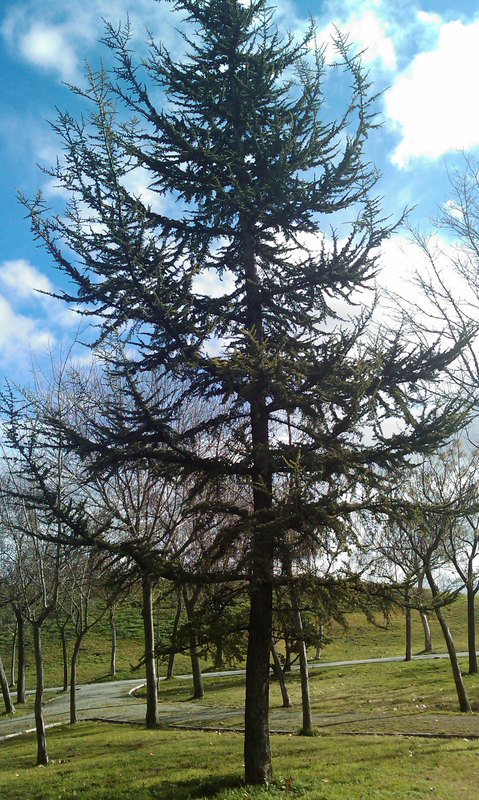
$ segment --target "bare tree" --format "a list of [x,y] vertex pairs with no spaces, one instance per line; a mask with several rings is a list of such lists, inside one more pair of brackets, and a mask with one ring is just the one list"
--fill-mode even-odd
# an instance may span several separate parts
[[461,711],[468,712],[471,708],[458,660],[455,644],[442,607],[457,596],[458,588],[449,589],[440,587],[440,581],[444,583],[448,561],[445,545],[449,534],[450,526],[460,520],[468,506],[472,505],[473,496],[468,485],[456,486],[450,467],[450,452],[445,450],[430,458],[410,471],[409,477],[402,475],[400,495],[403,501],[409,505],[409,513],[402,517],[400,512],[396,517],[396,521],[418,559],[432,595],[434,611],[442,631],[448,652]]
[[2,658],[0,652],[0,686],[4,700],[6,713],[11,713],[15,711],[14,706],[10,694],[8,682],[3,664]]

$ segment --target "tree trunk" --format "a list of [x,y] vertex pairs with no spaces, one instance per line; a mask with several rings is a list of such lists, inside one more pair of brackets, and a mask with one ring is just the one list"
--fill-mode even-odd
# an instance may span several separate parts
[[[441,607],[437,606],[435,612],[443,633],[449,656],[458,698],[460,710],[462,712],[471,712],[471,707],[468,698],[466,689],[457,657],[457,653],[453,638]],[[431,573],[427,570],[426,575],[434,599],[438,596],[439,592]]]
[[[274,544],[273,522],[271,513],[273,492],[269,437],[269,415],[267,407],[267,392],[269,379],[264,371],[261,352],[264,342],[262,310],[262,298],[256,266],[254,246],[257,234],[245,212],[241,211],[239,217],[239,229],[244,271],[244,284],[246,304],[246,354],[250,361],[249,407],[251,428],[251,451],[252,459],[251,482],[253,493],[253,503],[249,629],[246,668],[245,725],[244,753],[245,765],[245,780],[247,784],[266,784],[272,779],[272,770],[269,734],[269,654],[272,635]],[[235,120],[234,129],[239,142],[244,132],[241,123]]]
[[420,610],[419,612],[420,614],[423,627],[425,644],[424,648],[425,652],[432,652],[432,639],[430,626],[428,616],[424,611]]
[[62,648],[63,668],[63,691],[67,691],[68,687],[68,653],[65,626],[59,626],[61,639]]
[[475,613],[475,594],[473,586],[467,585],[467,614],[468,636],[469,673],[470,674],[476,674],[478,671],[478,665],[476,651]]
[[283,672],[290,672],[292,668],[292,656],[291,643],[289,637],[285,634],[284,638],[285,648],[285,661],[283,667]]
[[200,699],[204,697],[204,687],[201,669],[200,659],[196,633],[194,628],[190,628],[189,634],[190,656],[192,668],[193,682],[193,699]]
[[405,661],[412,661],[412,613],[410,605],[410,592],[408,586],[405,593],[405,630],[406,638]]
[[168,660],[166,678],[171,679],[173,675],[175,655],[176,655],[176,647],[178,631],[182,609],[182,594],[181,589],[178,589],[177,594],[177,607],[171,638],[171,647]]
[[110,668],[110,675],[115,677],[116,671],[116,663],[117,641],[117,636],[114,615],[115,610],[113,606],[109,610],[109,621],[111,633],[111,645]]
[[266,784],[272,779],[271,756],[269,737],[269,652],[272,635],[272,582],[261,578],[263,571],[255,562],[254,569],[255,575],[252,579],[249,630],[246,669],[245,738],[244,754],[245,758],[245,779],[247,784]]
[[144,575],[142,578],[142,612],[144,627],[145,651],[145,664],[147,696],[146,721],[146,727],[150,729],[156,728],[159,724],[156,673],[154,654],[155,647],[153,605],[153,582],[150,577]]
[[6,714],[11,713],[15,710],[13,705],[6,675],[4,668],[2,659],[0,653],[0,684],[5,706]]
[[216,670],[221,670],[224,666],[223,648],[221,640],[217,641],[215,651],[214,666]]
[[25,647],[25,620],[19,609],[14,608],[17,624],[17,703],[22,704],[26,702],[25,669],[26,648]]
[[[432,652],[432,642],[431,631],[428,616],[426,612],[419,610],[423,627],[425,644],[424,649],[425,652]],[[418,591],[421,596],[423,595],[423,574],[419,572],[418,579]]]
[[77,664],[81,643],[83,639],[84,633],[77,635],[74,646],[71,660],[70,681],[70,724],[75,724],[77,721],[77,709],[76,702]]
[[410,607],[406,607],[405,612],[405,630],[406,638],[405,657],[405,661],[412,661],[412,616]]
[[44,685],[43,672],[43,664],[41,640],[41,627],[37,624],[33,624],[33,630],[36,672],[36,686],[34,706],[34,711],[36,728],[37,748],[37,765],[48,765],[48,758],[46,742],[46,733],[43,715],[42,705]]
[[290,594],[294,624],[297,638],[300,667],[301,690],[302,710],[302,727],[300,733],[305,736],[313,736],[313,731],[309,685],[309,678],[306,646],[304,638],[304,631],[297,590],[293,581],[292,566],[289,559],[285,565],[288,577],[290,581]]
[[282,696],[282,707],[287,708],[291,708],[291,702],[280,661],[273,638],[270,647],[273,659],[274,671],[275,676],[279,683]]
[[16,622],[15,625],[12,638],[11,656],[10,665],[10,681],[9,683],[10,687],[14,687],[16,683],[15,675],[16,671],[16,648],[17,642],[18,626]]
[[320,621],[319,624],[319,631],[318,629],[320,639],[319,643],[316,648],[315,653],[315,660],[319,660],[321,657],[324,630],[324,626],[322,621]]
[[204,697],[204,687],[202,675],[197,637],[193,622],[193,610],[188,596],[186,586],[183,589],[183,597],[189,625],[189,629],[188,633],[189,639],[189,647],[193,680],[193,699],[200,699]]

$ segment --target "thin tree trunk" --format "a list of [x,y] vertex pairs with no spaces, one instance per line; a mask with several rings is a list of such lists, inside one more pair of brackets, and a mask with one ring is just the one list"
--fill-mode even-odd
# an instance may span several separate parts
[[63,691],[67,691],[68,687],[68,653],[67,642],[66,637],[65,626],[59,626],[62,647],[63,669]]
[[43,670],[43,664],[41,640],[41,626],[37,624],[33,624],[33,631],[36,671],[36,686],[34,706],[34,711],[36,728],[37,748],[37,765],[48,765],[48,760],[45,725],[43,715],[42,705],[44,685]]
[[159,724],[156,673],[154,654],[155,648],[153,607],[153,581],[145,574],[142,578],[142,612],[144,627],[145,651],[145,664],[147,696],[146,721],[146,727],[150,729],[156,728]]
[[25,668],[26,664],[25,629],[25,620],[19,609],[14,609],[17,622],[17,703],[22,704],[26,702]]
[[272,638],[270,647],[273,660],[274,672],[276,679],[278,680],[282,696],[282,707],[287,708],[291,708],[291,702],[280,661],[273,638]]
[[223,648],[221,639],[216,642],[214,665],[215,669],[218,670],[222,669],[224,666]]
[[[471,712],[471,707],[468,698],[466,689],[457,657],[457,653],[453,638],[441,607],[437,606],[435,609],[436,616],[441,627],[446,644],[449,656],[458,698],[460,710],[462,712]],[[431,572],[426,571],[426,576],[434,599],[439,593]]]
[[320,621],[319,624],[319,633],[320,641],[316,648],[315,655],[315,660],[319,660],[321,657],[324,630],[324,626],[322,621]]
[[478,671],[478,665],[476,651],[475,611],[475,594],[473,586],[467,585],[467,614],[468,636],[469,673],[470,674],[476,674]]
[[298,650],[300,666],[301,693],[302,705],[302,723],[301,734],[305,736],[313,736],[313,731],[309,684],[309,677],[306,646],[304,636],[304,630],[297,591],[293,579],[291,562],[287,561],[286,568],[288,577],[291,582],[290,587],[290,594],[292,606],[293,617],[298,644]]
[[290,672],[292,668],[292,651],[291,647],[290,638],[285,634],[284,638],[285,648],[285,660],[283,668],[283,672]]
[[15,710],[13,705],[6,675],[4,668],[2,659],[0,653],[0,684],[5,706],[6,713],[11,713]]
[[425,644],[424,648],[425,652],[432,652],[432,639],[431,630],[429,622],[428,616],[425,611],[419,610],[423,627]]
[[190,599],[188,597],[187,590],[185,586],[183,589],[183,597],[189,625],[188,637],[189,635],[189,647],[193,681],[193,699],[200,699],[204,697],[204,687],[202,675],[197,637],[193,622],[193,611]]
[[408,586],[405,593],[405,630],[406,638],[405,661],[412,661],[412,613],[410,605],[410,591]]
[[174,664],[176,652],[176,647],[179,624],[180,623],[182,608],[182,594],[181,589],[177,589],[177,608],[171,638],[171,647],[168,660],[166,678],[170,680],[173,676]]
[[[423,627],[425,644],[424,649],[425,652],[432,652],[432,642],[431,631],[429,621],[428,614],[420,609],[419,611]],[[421,572],[418,576],[418,591],[421,596],[423,595],[423,576]]]
[[113,606],[109,610],[109,620],[111,635],[111,645],[110,668],[110,675],[115,677],[116,671],[116,663],[117,641],[117,636],[114,615],[115,610]]
[[200,699],[204,697],[204,687],[201,669],[200,659],[196,633],[194,628],[190,628],[189,636],[190,656],[192,668],[193,682],[193,699]]
[[16,648],[17,642],[18,626],[16,622],[15,625],[12,638],[11,656],[10,665],[10,687],[14,687],[16,683],[15,675],[16,669]]
[[83,639],[84,633],[77,635],[74,646],[71,660],[70,681],[70,724],[75,724],[77,721],[76,688],[77,682],[77,667],[78,657],[80,650],[81,643]]

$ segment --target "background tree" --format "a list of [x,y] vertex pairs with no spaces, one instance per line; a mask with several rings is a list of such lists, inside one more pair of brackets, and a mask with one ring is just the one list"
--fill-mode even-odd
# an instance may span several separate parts
[[[229,502],[224,510],[215,492],[210,508],[227,512],[227,523],[219,526],[208,553],[221,555],[234,536],[245,544],[235,577],[249,577],[250,600],[245,717],[245,771],[247,783],[263,783],[271,778],[268,720],[269,652],[272,633],[272,593],[275,559],[283,533],[292,529],[305,536],[317,529],[342,530],[342,519],[358,506],[354,487],[364,484],[363,503],[375,503],[375,491],[391,465],[437,444],[459,421],[456,401],[433,404],[425,386],[456,355],[457,347],[443,354],[437,346],[404,340],[400,332],[368,334],[374,297],[354,294],[372,284],[380,246],[393,228],[382,220],[378,200],[371,195],[378,175],[363,154],[366,138],[375,126],[372,94],[361,64],[338,35],[336,72],[346,70],[351,88],[351,102],[338,122],[322,120],[325,53],[314,46],[314,28],[300,41],[280,36],[264,0],[183,0],[176,5],[185,13],[186,53],[179,63],[152,40],[144,71],[154,91],[149,91],[132,57],[129,29],[108,27],[105,42],[117,60],[112,74],[90,71],[88,88],[76,91],[88,103],[90,114],[78,120],[63,112],[53,126],[62,143],[64,157],[50,173],[71,198],[65,213],[50,217],[41,194],[27,205],[34,233],[79,291],[60,293],[63,299],[101,317],[101,341],[119,333],[135,352],[134,358],[109,356],[128,380],[134,411],[112,401],[101,424],[95,421],[79,434],[60,419],[56,422],[70,446],[88,457],[96,474],[107,473],[113,464],[148,458],[161,470],[194,481],[189,503],[204,510],[208,484],[235,478],[250,488],[251,507]],[[152,394],[139,389],[139,377],[153,368],[181,382],[168,407],[156,405]],[[127,191],[127,178],[137,166],[148,171],[151,189],[162,199],[161,213]],[[187,427],[178,424],[177,408],[202,396],[219,400],[206,418]],[[292,473],[300,477],[295,496],[284,497],[279,480]],[[357,302],[350,319],[341,321],[333,301]],[[219,291],[208,295],[201,283],[213,273],[225,280]],[[166,97],[164,110],[154,105],[158,87]],[[339,229],[324,230],[326,219],[333,214]]]
[[452,517],[449,521],[444,542],[444,547],[450,567],[452,566],[461,584],[465,588],[467,597],[467,627],[469,674],[474,674],[478,672],[476,648],[475,600],[479,588],[478,565],[479,535],[479,518],[476,508],[479,501],[479,464],[477,451],[468,449],[457,439],[444,455],[447,465],[449,479],[454,486],[457,496],[471,497],[473,505],[458,517]]
[[15,711],[14,706],[11,697],[9,689],[8,681],[4,667],[2,657],[0,652],[0,687],[2,692],[5,708],[6,713],[11,713]]
[[399,527],[418,559],[432,595],[432,604],[443,634],[449,656],[459,702],[460,710],[464,712],[472,711],[462,675],[452,634],[444,614],[442,606],[454,599],[459,590],[456,586],[451,588],[444,586],[448,561],[445,545],[448,538],[451,525],[457,524],[468,508],[473,507],[475,486],[468,485],[456,486],[446,451],[428,459],[411,471],[409,477],[401,476],[401,487],[397,496],[409,505],[409,513],[399,518]]

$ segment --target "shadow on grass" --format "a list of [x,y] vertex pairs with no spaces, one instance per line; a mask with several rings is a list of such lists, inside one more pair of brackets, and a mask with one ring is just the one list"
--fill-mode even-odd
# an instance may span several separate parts
[[190,798],[196,798],[213,797],[222,791],[239,788],[244,785],[237,774],[229,774],[215,777],[216,778],[194,779],[174,782],[163,781],[155,785],[151,786],[149,790],[152,797],[158,800],[187,800]]

